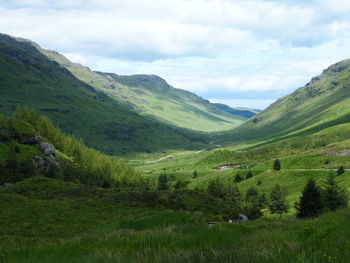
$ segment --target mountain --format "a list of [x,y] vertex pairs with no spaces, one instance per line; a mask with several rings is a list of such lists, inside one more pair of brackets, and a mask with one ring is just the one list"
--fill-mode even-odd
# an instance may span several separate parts
[[111,73],[95,72],[79,64],[70,62],[67,58],[54,51],[45,50],[37,46],[38,50],[67,69],[77,78],[88,85],[102,91],[111,98],[116,100],[142,115],[146,116],[150,116],[164,122],[180,127],[194,130],[207,132],[227,130],[231,129],[242,123],[248,118],[252,116],[251,113],[241,109],[230,110],[212,103],[190,92],[172,87],[163,79],[154,75],[138,75],[124,76]]
[[218,103],[213,103],[213,105],[222,110],[229,113],[234,115],[238,115],[248,119],[254,116],[260,112],[261,112],[261,110],[255,109],[246,108],[242,107],[233,108],[224,104]]
[[99,90],[79,80],[66,69],[40,52],[35,44],[26,40],[16,39],[6,35],[0,34],[0,112],[9,115],[15,110],[18,105],[27,105],[34,108],[38,113],[43,113],[52,119],[55,125],[65,132],[81,137],[90,146],[110,154],[120,154],[134,152],[141,152],[160,151],[166,149],[190,149],[202,147],[206,140],[200,133],[174,127],[146,116],[142,116]]
[[313,78],[305,86],[298,89],[294,92],[278,100],[266,109],[235,129],[224,134],[221,139],[233,143],[254,143],[265,140],[278,140],[294,136],[310,134],[335,125],[350,122],[350,60],[348,59],[337,63],[324,70],[322,74]]

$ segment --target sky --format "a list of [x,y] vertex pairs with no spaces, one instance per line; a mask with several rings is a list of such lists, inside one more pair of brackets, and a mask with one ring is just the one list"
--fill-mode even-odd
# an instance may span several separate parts
[[55,50],[72,60],[95,70],[120,74],[155,74],[167,80],[170,85],[193,92],[213,102],[220,102],[235,107],[247,107],[263,109],[280,97],[288,94],[307,83],[312,77],[321,74],[323,69],[336,62],[350,57],[350,0],[269,0],[107,0],[0,0],[0,32],[33,40],[44,48]]

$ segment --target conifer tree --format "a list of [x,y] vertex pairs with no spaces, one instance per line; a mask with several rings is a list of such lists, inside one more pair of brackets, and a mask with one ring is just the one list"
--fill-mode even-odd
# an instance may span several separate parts
[[340,166],[337,171],[337,175],[340,175],[344,173],[345,171],[344,167],[342,166]]
[[241,210],[241,194],[238,187],[237,187],[236,183],[230,181],[226,184],[225,191],[225,197],[224,195],[225,204],[227,208],[226,214],[227,219],[237,219],[239,218],[239,214]]
[[265,194],[266,193],[262,193],[259,197],[258,199],[258,203],[261,208],[266,208],[268,204],[268,200]]
[[281,168],[281,164],[279,160],[280,159],[276,159],[274,162],[273,167],[274,170],[279,171]]
[[158,180],[158,190],[168,190],[168,178],[166,174],[167,173],[162,173],[164,174],[159,175]]
[[223,198],[225,194],[225,191],[223,183],[217,178],[215,179],[210,181],[208,185],[207,192],[214,197],[219,198]]
[[325,190],[324,188],[323,193],[323,194],[325,209],[332,211],[334,211],[339,208],[346,207],[347,207],[348,203],[348,194],[345,188],[339,186],[339,185],[335,180],[334,175],[330,174],[326,180]]
[[257,202],[259,197],[259,195],[258,190],[254,187],[252,186],[248,188],[245,195],[245,201],[250,202]]
[[297,210],[297,217],[302,218],[308,218],[315,217],[319,215],[323,212],[324,207],[323,203],[321,190],[316,184],[316,183],[314,179],[309,179],[301,194],[299,202],[295,206]]
[[288,212],[289,206],[286,199],[286,191],[278,184],[276,184],[273,188],[270,195],[269,202],[269,209],[272,214],[278,214],[281,216],[283,212],[284,213]]
[[248,171],[248,172],[245,179],[248,179],[253,177],[253,173],[250,171]]
[[235,176],[234,180],[237,184],[238,183],[244,180],[244,179],[238,172]]

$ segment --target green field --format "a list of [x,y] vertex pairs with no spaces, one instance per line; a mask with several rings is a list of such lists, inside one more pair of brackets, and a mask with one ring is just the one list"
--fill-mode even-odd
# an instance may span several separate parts
[[163,208],[149,208],[134,204],[127,200],[122,201],[116,198],[116,193],[104,190],[84,189],[77,193],[79,186],[73,190],[71,185],[58,184],[52,180],[44,195],[39,186],[45,182],[26,182],[27,191],[21,193],[20,186],[0,191],[1,225],[0,232],[1,262],[11,263],[58,262],[62,263],[81,262],[346,262],[350,260],[348,251],[349,223],[350,209],[324,215],[319,218],[310,220],[297,220],[291,217],[281,219],[267,218],[240,224],[222,224],[211,227],[207,227],[207,219],[203,213],[171,210]]

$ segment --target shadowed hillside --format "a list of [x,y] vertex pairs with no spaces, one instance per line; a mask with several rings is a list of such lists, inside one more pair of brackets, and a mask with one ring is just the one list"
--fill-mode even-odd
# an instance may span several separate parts
[[39,52],[35,46],[27,41],[18,40],[6,35],[0,35],[0,112],[8,115],[12,113],[18,105],[27,105],[33,107],[37,111],[50,117],[56,126],[60,127],[63,131],[73,134],[84,139],[88,145],[111,154],[117,154],[135,152],[147,152],[173,148],[181,149],[202,147],[206,140],[201,134],[174,127],[144,116],[140,115],[119,102],[111,98],[104,93],[77,79],[66,69]]

